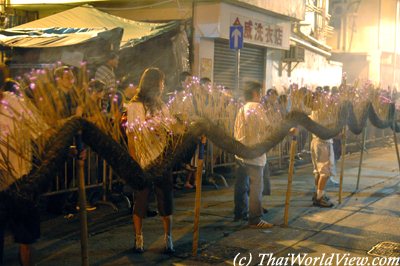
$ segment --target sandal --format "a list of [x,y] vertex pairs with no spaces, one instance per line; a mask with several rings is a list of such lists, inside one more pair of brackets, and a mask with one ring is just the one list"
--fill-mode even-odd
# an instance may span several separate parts
[[143,235],[136,235],[135,240],[135,247],[134,245],[133,251],[134,253],[138,253],[140,254],[144,252],[143,237]]
[[185,170],[187,170],[189,172],[196,172],[196,167],[189,164],[185,164]]
[[164,236],[165,246],[164,253],[167,254],[173,254],[175,251],[173,244],[172,236],[168,235],[166,235]]

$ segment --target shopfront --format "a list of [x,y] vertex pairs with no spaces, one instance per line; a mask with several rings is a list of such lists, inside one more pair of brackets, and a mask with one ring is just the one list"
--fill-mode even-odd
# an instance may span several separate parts
[[[266,57],[268,50],[284,51],[289,49],[291,25],[290,18],[286,19],[282,16],[277,16],[256,10],[224,3],[210,4],[212,3],[203,3],[195,6],[194,19],[195,32],[194,37],[194,56],[193,73],[202,77],[209,77],[213,82],[233,89],[235,86],[237,73],[239,72],[239,87],[242,87],[244,82],[248,80],[253,80],[258,81],[266,85],[266,81],[272,72],[272,67],[267,65]],[[239,71],[237,71],[237,51],[230,48],[229,41],[230,27],[234,25],[239,25],[243,27],[243,48],[240,50]]]

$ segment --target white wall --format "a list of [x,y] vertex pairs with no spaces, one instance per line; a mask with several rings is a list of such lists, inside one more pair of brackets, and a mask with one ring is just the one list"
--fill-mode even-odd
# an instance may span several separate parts
[[199,48],[199,53],[198,68],[197,66],[198,71],[195,74],[200,77],[207,77],[213,80],[213,76],[214,54],[214,39],[208,38],[202,38],[200,39]]
[[[292,72],[290,77],[288,77],[286,68],[282,73],[282,76],[279,76],[279,60],[282,55],[278,52],[272,52],[268,57],[268,64],[272,65],[272,78],[270,82],[266,82],[268,87],[275,86],[281,92],[285,86],[287,88],[291,83],[295,83],[301,86],[307,86],[314,89],[317,86],[336,86],[340,85],[342,74],[342,64],[340,63],[327,60],[324,56],[305,50],[305,62],[300,62]],[[292,63],[293,66],[296,63]]]
[[[193,49],[194,59],[192,73],[197,76],[204,75],[201,73],[201,66],[203,58],[207,59],[211,58],[212,60],[214,56],[214,40],[211,38],[219,37],[219,30],[220,10],[218,4],[210,3],[202,3],[196,5],[193,20],[195,32],[194,33],[194,40],[193,38],[194,45]],[[208,77],[211,79],[213,77]]]
[[305,0],[274,0],[270,1],[264,0],[239,0],[237,1],[246,3],[268,10],[287,16],[288,16],[302,20],[304,19],[304,13],[306,6]]

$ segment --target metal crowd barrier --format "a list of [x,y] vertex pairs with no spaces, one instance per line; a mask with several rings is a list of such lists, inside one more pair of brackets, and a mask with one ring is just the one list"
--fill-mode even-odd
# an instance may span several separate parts
[[[84,169],[85,179],[85,189],[103,188],[101,190],[102,194],[101,199],[95,202],[96,205],[100,204],[110,206],[114,211],[118,211],[118,208],[106,198],[113,193],[113,189],[112,185],[117,182],[120,182],[119,178],[114,175],[111,167],[107,165],[106,161],[88,148],[86,150],[86,157]],[[48,192],[42,195],[45,196],[51,196],[61,194],[77,192],[79,187],[77,158],[71,157],[64,162],[64,166],[60,170],[56,176],[52,186]],[[128,197],[121,193],[120,195],[128,205],[128,209],[131,207],[131,203]]]
[[[287,168],[288,164],[290,149],[291,137],[287,136],[284,140],[277,145],[267,153],[268,161],[272,169],[283,169]],[[374,127],[370,124],[368,124],[366,130],[365,149],[373,144],[379,143],[380,145],[391,144],[393,133],[391,129],[389,128],[383,130]],[[305,160],[305,162],[311,162],[310,150],[311,138],[311,133],[300,127],[299,130],[299,134],[297,138],[298,143],[297,148],[297,153],[296,160]],[[235,161],[234,156],[223,151],[222,150],[214,162],[206,162],[211,165],[212,173],[214,173],[214,170],[221,167],[231,167],[235,165]],[[349,131],[347,135],[346,148],[347,153],[357,152],[361,150],[362,142],[362,134],[358,135],[355,135]],[[213,147],[213,143],[210,143],[211,147]]]
[[[112,185],[113,180],[112,171],[107,170],[107,163],[103,160],[96,154],[89,149],[87,149],[87,159],[85,165],[85,184],[86,188],[102,187],[107,190],[110,190]],[[55,178],[53,185],[50,191],[43,195],[53,195],[63,193],[76,191],[78,190],[77,161],[75,158],[68,158],[64,163],[64,165]],[[93,176],[94,171],[98,175],[98,171],[102,171],[100,178],[95,179]],[[97,166],[102,165],[101,169]],[[95,162],[96,166],[93,168]],[[99,163],[101,159],[103,161]]]
[[[111,167],[95,153],[87,148],[87,159],[85,162],[85,184],[87,189],[101,187],[103,193],[102,202],[107,203],[107,195],[113,192],[112,184],[121,180],[112,173]],[[217,183],[227,186],[227,182],[225,178],[218,170],[220,168],[231,168],[235,166],[235,159],[233,155],[219,149],[210,140],[207,145],[207,150],[204,169],[203,171],[208,179],[207,180],[218,188]],[[69,158],[64,164],[63,168],[55,179],[52,188],[43,196],[47,196],[64,193],[74,192],[78,190],[77,162],[75,158]],[[284,169],[288,166],[289,152],[291,139],[288,135],[284,140],[267,153],[267,157],[272,169]],[[379,142],[380,143],[391,142],[393,135],[391,129],[380,130],[368,124],[366,131],[366,135],[365,146]],[[300,129],[300,133],[298,137],[298,143],[297,150],[298,160],[310,160],[310,143],[311,138],[310,133],[303,129]],[[362,134],[356,136],[349,131],[347,135],[346,150],[348,153],[361,151]],[[181,175],[186,173],[184,169],[176,168],[173,173],[175,175]],[[129,205],[129,199],[126,200]]]

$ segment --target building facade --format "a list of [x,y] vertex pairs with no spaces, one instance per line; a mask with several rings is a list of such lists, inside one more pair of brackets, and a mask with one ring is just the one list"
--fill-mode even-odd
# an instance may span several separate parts
[[343,69],[347,74],[349,82],[353,82],[358,79],[363,80],[367,79],[378,85],[379,83],[383,88],[394,87],[399,87],[400,81],[400,66],[399,23],[400,1],[396,0],[332,0],[331,4],[332,14],[332,24],[335,29],[333,34],[328,40],[329,45],[333,47],[334,53],[333,57],[337,60],[343,62]]
[[[164,21],[169,20],[188,20],[192,23],[188,33],[191,37],[191,72],[197,76],[210,78],[213,82],[229,88],[242,87],[244,82],[248,80],[256,80],[264,84],[267,89],[275,83],[271,78],[278,77],[279,68],[273,68],[271,62],[276,59],[267,59],[273,50],[278,61],[282,60],[284,53],[290,49],[290,41],[292,22],[304,20],[306,4],[304,0],[263,1],[255,0],[243,0],[217,1],[179,1],[165,5],[154,6],[144,9],[109,10],[112,14],[136,20]],[[230,36],[230,27],[236,23],[243,27],[243,47],[240,51],[240,59],[235,49],[231,49],[229,44]],[[289,83],[288,79],[284,77],[282,83]]]
[[[261,9],[255,9],[231,3],[211,3],[207,2],[196,5],[194,15],[195,32],[194,37],[194,50],[195,58],[192,70],[199,75],[210,77],[214,82],[222,84],[231,88],[241,87],[246,80],[258,80],[263,82],[266,89],[273,87],[282,91],[292,83],[311,88],[318,86],[336,86],[340,84],[342,73],[342,63],[330,61],[331,49],[326,43],[329,27],[328,1],[317,1],[279,1],[281,5],[274,1],[275,6],[268,6],[267,1],[242,1],[254,4],[260,2]],[[230,27],[238,23],[243,27],[243,47],[240,51],[240,59],[238,60],[235,50],[230,49]],[[239,72],[239,80],[235,77]]]
[[[329,0],[289,0],[271,1],[249,0],[185,1],[151,1],[147,0],[135,1],[120,0],[122,1],[86,1],[97,8],[108,13],[124,18],[141,21],[152,21],[163,22],[173,20],[180,20],[185,27],[189,37],[190,49],[190,71],[196,76],[209,78],[214,82],[230,88],[242,87],[244,82],[248,80],[256,80],[262,82],[266,89],[274,86],[279,90],[286,88],[292,83],[313,88],[317,86],[328,86],[340,85],[342,67],[340,63],[331,61],[331,48],[325,43],[329,32]],[[229,47],[232,40],[231,27],[236,25],[243,28],[242,36],[243,46],[240,52]],[[59,11],[60,6],[55,9],[31,5],[27,7],[21,6],[17,10],[25,9],[37,12],[37,17],[49,16],[55,10]]]
[[329,0],[307,0],[305,3],[305,15],[303,20],[292,23],[292,30],[290,40],[290,50],[284,54],[283,60],[279,60],[280,55],[274,51],[269,52],[267,58],[267,62],[270,67],[277,70],[272,72],[272,77],[273,85],[277,87],[287,86],[287,84],[295,83],[299,86],[304,86],[313,89],[318,86],[337,86],[340,84],[342,75],[342,63],[332,60],[332,48],[327,43],[327,37],[331,34],[333,29],[329,24],[330,19],[329,8]]
[[[255,80],[263,83],[268,87],[271,82],[268,78],[273,70],[267,66],[267,53],[271,50],[276,50],[279,54],[283,54],[285,50],[289,50],[291,26],[291,21],[289,17],[268,14],[265,12],[223,2],[217,3],[210,3],[204,2],[196,5],[195,9],[193,22],[194,26],[194,58],[193,71],[203,77],[209,77],[215,82],[223,85],[232,89],[243,86],[244,82],[248,80]],[[230,42],[233,38],[231,29],[234,25],[241,26],[243,30],[242,34],[243,46],[239,51],[230,48]]]

